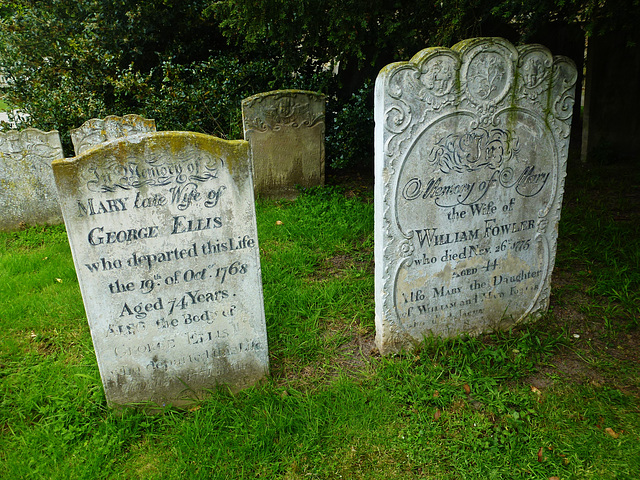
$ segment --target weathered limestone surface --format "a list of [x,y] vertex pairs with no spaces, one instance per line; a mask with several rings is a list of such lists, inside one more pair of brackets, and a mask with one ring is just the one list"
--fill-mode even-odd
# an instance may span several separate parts
[[12,230],[26,225],[62,223],[62,217],[57,198],[57,193],[51,167],[51,161],[64,157],[59,135],[57,131],[44,132],[31,128],[20,131],[11,131],[0,134],[0,230]]
[[108,116],[103,119],[92,119],[88,120],[80,127],[71,131],[71,138],[74,146],[75,154],[78,155],[104,142],[131,135],[142,133],[156,132],[155,120],[151,119],[146,119],[138,115],[130,114],[122,117],[116,116]]
[[319,186],[324,184],[325,161],[324,157],[325,111],[325,96],[314,92],[294,90],[281,90],[254,95],[242,101],[244,137],[250,143],[254,167],[254,185],[256,193],[273,198],[284,197],[291,198],[297,195],[296,186],[305,187]]
[[375,281],[377,344],[383,354],[413,347],[427,335],[453,336],[506,328],[542,313],[548,308],[551,274],[555,260],[557,231],[562,199],[576,75],[574,64],[565,57],[555,57],[542,45],[527,45],[517,48],[500,38],[476,38],[456,44],[452,49],[430,48],[417,53],[410,61],[387,65],[377,77],[375,99],[376,184],[375,199]]
[[178,132],[156,132],[126,137],[106,143],[74,158],[54,162],[53,167],[72,252],[107,400],[112,405],[146,402],[180,405],[218,385],[226,384],[234,391],[252,385],[268,373],[268,356],[254,200],[248,143],[244,141],[227,141],[201,134]]

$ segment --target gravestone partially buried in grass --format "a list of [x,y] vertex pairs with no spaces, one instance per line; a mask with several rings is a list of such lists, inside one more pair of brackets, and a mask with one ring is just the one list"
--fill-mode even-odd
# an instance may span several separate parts
[[138,115],[130,114],[122,117],[116,116],[108,116],[103,119],[94,118],[86,121],[78,128],[74,129],[70,132],[75,154],[78,155],[104,142],[131,135],[143,133],[148,133],[156,131],[155,119],[146,119]]
[[243,141],[226,141],[202,134],[178,132],[158,132],[131,136],[108,142],[77,157],[54,162],[53,166],[70,243],[105,392],[110,406],[146,402],[181,405],[219,385],[228,385],[233,391],[252,385],[268,373],[268,356],[254,200],[248,144]]
[[64,157],[59,135],[57,131],[43,132],[32,127],[21,131],[0,132],[0,230],[13,230],[25,225],[56,224],[63,222],[51,165],[51,161]]
[[461,42],[452,48],[428,48],[415,55],[411,61],[391,64],[381,71],[376,82],[375,105],[376,188],[375,193],[376,342],[382,354],[411,348],[429,334],[448,337],[506,328],[546,311],[549,302],[551,273],[554,266],[558,225],[563,193],[576,74],[575,65],[565,57],[555,57],[541,45],[514,46],[499,38],[478,38]]
[[325,96],[315,92],[295,90],[279,90],[255,95],[242,101],[243,124],[245,140],[250,142],[254,168],[254,184],[256,193],[271,198],[294,198],[297,194],[297,187],[305,188],[324,185],[325,173],[325,150],[324,146],[325,126]]

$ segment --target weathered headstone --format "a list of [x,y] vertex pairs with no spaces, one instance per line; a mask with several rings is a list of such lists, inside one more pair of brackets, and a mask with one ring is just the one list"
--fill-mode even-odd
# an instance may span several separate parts
[[242,109],[245,140],[250,142],[254,168],[254,185],[256,193],[271,198],[283,197],[290,198],[297,196],[296,186],[304,188],[323,185],[325,176],[324,142],[325,126],[325,96],[314,92],[294,90],[280,90],[255,95],[242,101]]
[[555,261],[557,231],[563,193],[576,72],[573,62],[563,57],[554,57],[541,45],[514,46],[500,38],[476,38],[459,43],[451,49],[431,48],[421,51],[408,62],[390,64],[381,71],[376,83],[375,104],[376,186],[375,194],[376,342],[382,354],[411,348],[426,336],[453,336],[507,328],[545,311],[549,301],[551,272]]
[[11,230],[27,225],[62,223],[62,219],[51,164],[53,160],[64,157],[59,135],[57,131],[44,132],[31,128],[19,131],[0,132],[0,230]]
[[178,132],[158,132],[131,136],[108,142],[77,157],[52,163],[63,213],[100,371],[108,402],[113,405],[147,402],[179,405],[215,386],[225,384],[235,391],[253,384],[268,373],[268,356],[254,200],[248,144],[243,141],[227,141],[201,134]]
[[88,120],[80,127],[71,131],[71,137],[74,148],[75,154],[79,155],[87,150],[105,142],[134,134],[156,132],[155,120],[151,119],[146,119],[138,115],[130,114],[122,117],[116,116],[108,116],[103,119],[92,119]]
[[[25,122],[29,119],[29,115],[16,109],[10,111],[0,111],[0,126],[6,126],[3,123],[7,126],[12,129],[18,129],[17,122]],[[2,85],[1,78],[0,80],[0,86]]]

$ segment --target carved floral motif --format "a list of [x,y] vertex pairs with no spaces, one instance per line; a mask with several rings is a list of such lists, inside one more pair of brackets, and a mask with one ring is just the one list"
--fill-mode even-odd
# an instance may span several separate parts
[[278,130],[284,127],[298,128],[303,127],[311,127],[324,120],[324,95],[284,90],[282,91],[256,95],[243,101],[243,116],[245,132],[249,130],[265,131],[270,130]]
[[505,60],[495,53],[490,52],[478,54],[469,64],[467,80],[471,94],[483,101],[490,101],[495,99],[502,91],[505,87],[506,83],[507,69]]
[[21,131],[11,131],[4,133],[0,133],[0,157],[6,156],[15,162],[26,160],[32,165],[37,165],[42,164],[49,168],[51,161],[64,157],[62,150],[60,139],[57,131],[45,132],[32,128],[28,128]]

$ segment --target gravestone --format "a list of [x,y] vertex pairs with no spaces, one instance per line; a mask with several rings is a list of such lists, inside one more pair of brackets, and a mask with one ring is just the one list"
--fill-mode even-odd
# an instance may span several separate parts
[[[12,129],[18,129],[18,122],[25,122],[29,119],[29,115],[15,109],[11,111],[0,111],[0,127],[4,126],[3,123],[7,126]],[[0,86],[2,83],[1,78],[0,80]]]
[[242,101],[244,136],[251,146],[254,169],[254,187],[257,194],[273,198],[294,198],[298,193],[297,187],[305,188],[324,185],[325,171],[324,145],[325,123],[325,96],[314,92],[295,90],[280,90],[255,95]]
[[130,114],[122,117],[116,116],[108,116],[103,119],[96,118],[88,120],[80,127],[70,132],[75,154],[78,155],[95,146],[101,143],[126,136],[142,133],[156,132],[155,120],[151,119],[146,119],[138,115]]
[[0,230],[12,230],[28,225],[61,223],[62,219],[51,164],[53,160],[64,157],[59,135],[57,131],[44,132],[33,128],[28,128],[21,131],[0,132]]
[[427,48],[408,61],[389,65],[380,72],[375,86],[375,175],[375,280],[377,347],[384,354],[410,348],[430,335],[448,337],[507,328],[543,313],[548,307],[564,181],[576,76],[575,66],[565,57],[555,57],[542,45],[527,45],[517,48],[500,38],[478,38],[461,42],[452,48]]
[[223,140],[202,134],[178,132],[157,132],[124,137],[104,144],[74,158],[57,161],[53,165],[63,213],[100,371],[108,402],[113,405],[147,402],[178,405],[187,403],[207,390],[223,384],[235,391],[253,384],[268,373],[268,355],[250,159],[247,142]]

